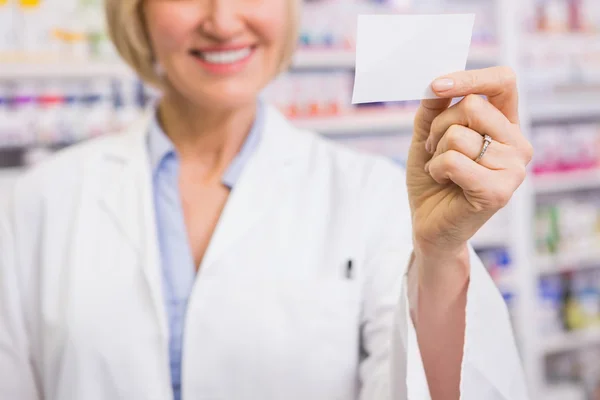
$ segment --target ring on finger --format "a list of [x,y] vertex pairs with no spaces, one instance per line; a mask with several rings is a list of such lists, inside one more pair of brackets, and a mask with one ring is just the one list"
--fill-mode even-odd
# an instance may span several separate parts
[[486,135],[483,136],[483,145],[481,151],[479,155],[476,159],[475,162],[479,163],[487,151],[488,147],[489,147],[493,140],[490,136],[486,134]]

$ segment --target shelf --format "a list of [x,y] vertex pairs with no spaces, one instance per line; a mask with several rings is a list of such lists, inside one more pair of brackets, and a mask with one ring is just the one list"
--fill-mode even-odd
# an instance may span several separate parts
[[135,76],[129,67],[125,64],[117,61],[113,62],[83,61],[67,62],[54,61],[41,63],[28,62],[20,63],[3,63],[0,73],[0,80],[35,78],[86,78],[103,77],[126,78],[131,78]]
[[[299,69],[317,69],[321,68],[326,69],[341,68],[352,69],[355,65],[355,51],[351,49],[299,49],[294,56],[293,67]],[[490,65],[498,63],[498,50],[496,46],[492,45],[479,45],[471,47],[469,58],[469,63]]]
[[535,33],[525,36],[524,41],[528,49],[532,52],[551,52],[564,54],[565,52],[570,53],[582,53],[584,49],[587,52],[592,52],[600,49],[600,35],[596,33],[545,33]]
[[600,326],[592,328],[558,334],[552,336],[543,340],[542,341],[542,351],[546,354],[574,350],[600,344]]
[[412,130],[414,117],[414,113],[406,110],[395,110],[392,109],[383,111],[360,111],[349,114],[329,117],[315,117],[290,120],[297,126],[302,129],[311,130],[326,135],[363,134],[367,134],[375,132],[396,132],[400,133]]
[[488,65],[489,66],[498,64],[500,60],[500,54],[499,50],[497,46],[493,44],[488,44],[484,45],[477,45],[471,46],[469,56],[469,63],[484,65]]
[[347,49],[333,50],[335,49],[301,49],[295,53],[292,65],[295,68],[301,69],[322,68],[354,68],[355,62],[355,51]]
[[533,123],[538,123],[546,121],[550,122],[563,120],[574,121],[579,119],[600,118],[600,103],[598,100],[600,93],[583,93],[557,96],[551,95],[547,98],[541,99],[536,99],[534,95],[530,102],[530,115]]
[[595,170],[589,170],[550,174],[546,174],[535,176],[533,179],[535,190],[537,194],[548,194],[557,193],[580,190],[600,189],[600,170],[593,169]]
[[577,270],[596,268],[600,268],[600,246],[588,245],[590,246],[582,246],[583,250],[564,252],[554,255],[541,255],[536,257],[535,262],[535,267],[539,274],[553,274]]

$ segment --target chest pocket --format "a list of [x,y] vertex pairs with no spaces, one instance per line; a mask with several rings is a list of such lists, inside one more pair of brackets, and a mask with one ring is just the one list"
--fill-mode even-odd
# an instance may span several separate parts
[[[222,398],[254,399],[340,399],[353,398],[359,357],[360,294],[358,281],[344,278],[276,279],[260,281],[256,278],[234,282],[215,278],[198,281],[189,309],[186,348],[195,354],[186,353],[186,357],[192,357],[197,370],[205,370],[218,381],[225,375],[231,380],[216,387],[206,382],[211,391],[223,394]],[[201,336],[203,341],[192,340]],[[290,394],[290,388],[298,389]],[[204,367],[197,368],[200,362]]]
[[[292,341],[305,342],[310,344],[310,348],[303,354],[307,355],[313,350],[319,349],[320,357],[329,354],[335,358],[336,342],[354,341],[354,336],[358,337],[360,312],[360,302],[357,282],[351,280],[327,278],[323,279],[288,281],[280,282],[280,287],[271,292],[273,297],[270,306],[265,305],[265,309],[273,311],[273,318],[281,321],[282,332],[286,332]],[[301,332],[301,336],[296,335]]]

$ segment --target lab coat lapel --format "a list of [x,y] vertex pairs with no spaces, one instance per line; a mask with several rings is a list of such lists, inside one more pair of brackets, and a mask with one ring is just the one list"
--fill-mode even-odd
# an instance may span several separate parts
[[113,146],[109,146],[104,153],[92,181],[96,187],[99,207],[112,222],[115,227],[114,234],[119,235],[119,239],[127,242],[137,254],[137,258],[147,283],[162,336],[166,338],[168,333],[163,300],[162,285],[153,200],[151,170],[146,145],[146,135],[152,116],[152,110],[149,111],[127,131],[122,133],[115,141]]
[[200,270],[204,273],[210,270],[211,266],[228,251],[232,251],[233,246],[254,226],[262,220],[283,198],[287,192],[286,188],[293,183],[292,177],[298,166],[297,162],[301,154],[300,149],[294,145],[293,137],[299,133],[274,107],[267,107],[265,123],[260,144],[244,169],[238,181],[234,187],[217,225]]
[[[100,207],[115,226],[115,233],[128,242],[137,253],[145,276],[163,337],[167,337],[168,331],[164,306],[152,187],[151,170],[147,152],[146,135],[152,116],[150,111],[118,140],[118,144],[106,150],[96,180]],[[216,228],[202,263],[201,271],[205,272],[240,240],[254,226],[258,223],[283,199],[290,184],[294,184],[293,177],[303,153],[294,137],[300,133],[274,108],[268,106],[260,144],[244,169],[230,196]]]

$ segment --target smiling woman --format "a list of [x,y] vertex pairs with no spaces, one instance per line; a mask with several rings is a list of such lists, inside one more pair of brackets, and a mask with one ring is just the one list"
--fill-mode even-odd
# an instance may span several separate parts
[[[504,301],[466,241],[509,199],[522,181],[532,148],[519,132],[515,75],[506,67],[452,74],[433,82],[439,99],[424,101],[418,111],[406,172],[384,159],[343,149],[311,132],[298,130],[259,97],[263,88],[290,63],[295,42],[299,0],[106,0],[110,33],[121,55],[147,83],[160,87],[162,95],[140,120],[118,134],[100,138],[64,151],[21,177],[0,222],[0,398],[25,400],[192,399],[231,400],[459,400],[524,400],[527,394]],[[454,97],[465,99],[450,107]]]

